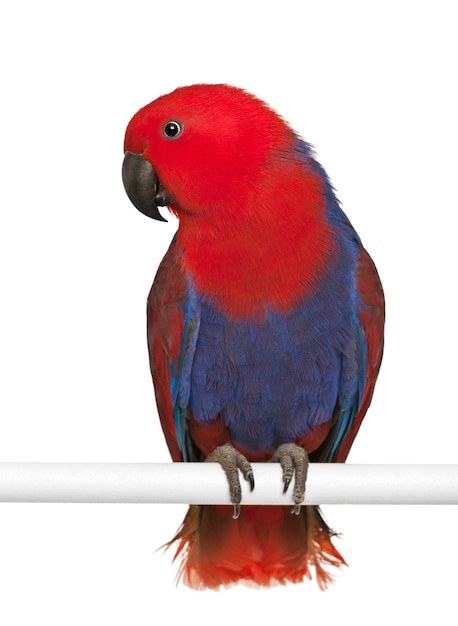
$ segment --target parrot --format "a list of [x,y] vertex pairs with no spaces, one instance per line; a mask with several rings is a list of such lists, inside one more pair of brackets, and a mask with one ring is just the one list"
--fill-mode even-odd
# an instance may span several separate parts
[[[179,566],[177,580],[194,589],[220,589],[238,583],[261,587],[301,582],[314,577],[322,590],[334,581],[334,572],[347,563],[332,541],[338,534],[327,524],[318,506],[303,504],[309,463],[344,463],[371,402],[382,359],[385,312],[384,293],[376,267],[338,201],[335,190],[312,147],[266,102],[245,90],[229,84],[198,84],[180,87],[139,109],[128,123],[125,134],[122,179],[128,198],[139,211],[154,220],[167,221],[157,207],[166,207],[178,220],[178,229],[158,269],[147,302],[147,338],[150,366],[161,425],[173,462],[218,462],[226,473],[231,505],[191,505],[180,528],[168,545],[175,545]],[[281,464],[283,492],[292,489],[292,505],[241,505],[241,477],[252,490],[256,485],[252,464],[270,461]]]

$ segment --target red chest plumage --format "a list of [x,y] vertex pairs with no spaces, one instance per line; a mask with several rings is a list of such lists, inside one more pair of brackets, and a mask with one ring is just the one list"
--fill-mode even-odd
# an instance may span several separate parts
[[[274,171],[267,169],[262,177],[254,181],[252,206],[238,210],[230,207],[231,219],[225,219],[220,197],[217,202],[222,218],[216,222],[212,220],[210,232],[207,220],[200,215],[190,215],[179,225],[178,242],[184,252],[183,263],[192,276],[198,291],[232,319],[264,316],[266,307],[272,310],[287,312],[302,299],[313,292],[326,269],[336,260],[337,244],[327,222],[322,181],[311,171],[306,171],[304,164],[283,160],[277,163]],[[227,203],[234,204],[234,198]]]

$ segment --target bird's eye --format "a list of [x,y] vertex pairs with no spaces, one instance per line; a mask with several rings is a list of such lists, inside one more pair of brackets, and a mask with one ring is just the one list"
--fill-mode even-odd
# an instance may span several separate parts
[[171,120],[164,124],[163,128],[163,132],[164,136],[170,139],[174,139],[178,137],[181,133],[183,129],[183,125],[179,122],[174,120]]

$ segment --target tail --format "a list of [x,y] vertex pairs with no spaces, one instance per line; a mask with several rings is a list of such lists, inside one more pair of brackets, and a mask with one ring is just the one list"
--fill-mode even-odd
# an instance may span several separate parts
[[339,567],[346,563],[332,543],[332,537],[336,535],[327,525],[317,506],[303,506],[299,515],[292,515],[289,507],[277,506],[242,506],[240,517],[236,520],[232,519],[233,508],[228,506],[191,506],[179,530],[168,546],[177,541],[176,559],[180,554],[182,559],[178,576],[188,586],[195,589],[215,588],[241,582],[264,586],[302,582],[305,577],[312,579],[311,569],[314,568],[318,586],[324,590],[333,578],[324,568],[329,565]]

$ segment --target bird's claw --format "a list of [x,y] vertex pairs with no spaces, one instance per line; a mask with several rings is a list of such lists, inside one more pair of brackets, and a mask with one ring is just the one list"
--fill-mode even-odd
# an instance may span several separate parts
[[283,480],[284,484],[283,493],[286,493],[294,475],[295,480],[293,494],[293,504],[290,512],[297,515],[300,513],[301,505],[304,500],[307,474],[309,462],[308,456],[304,449],[292,443],[279,445],[270,462],[280,462],[283,472]]
[[206,462],[216,462],[220,464],[224,471],[228,480],[230,495],[230,500],[234,507],[233,519],[237,519],[240,514],[240,505],[242,497],[242,491],[238,472],[241,471],[244,478],[250,485],[250,491],[253,491],[255,484],[253,471],[251,466],[247,459],[230,444],[226,444],[219,447],[207,457]]

